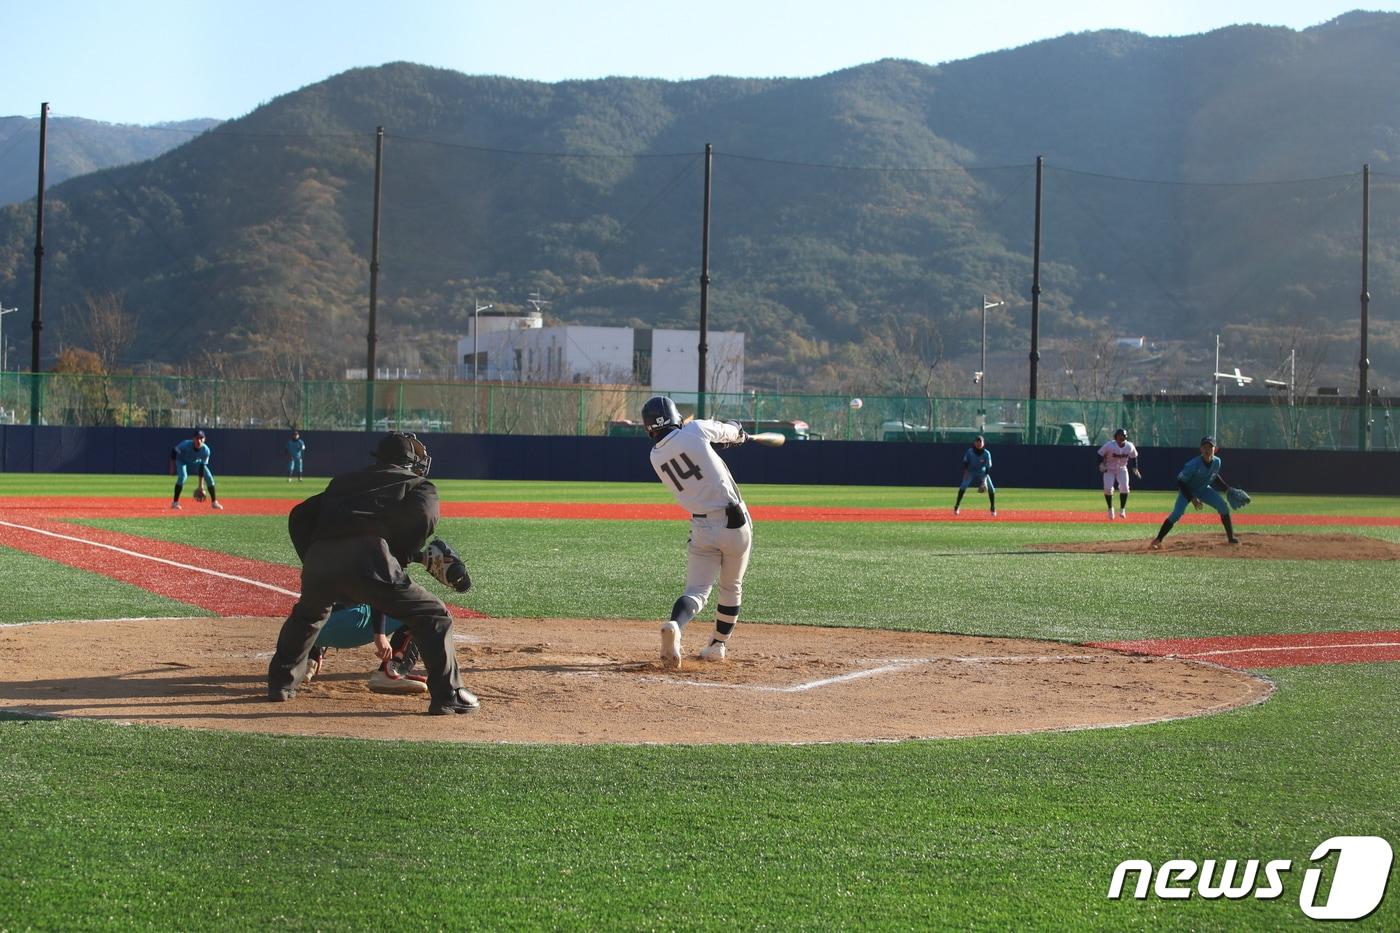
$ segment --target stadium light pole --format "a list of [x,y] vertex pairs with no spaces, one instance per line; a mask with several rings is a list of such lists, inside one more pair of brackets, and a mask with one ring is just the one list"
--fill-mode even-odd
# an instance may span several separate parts
[[977,426],[985,429],[985,386],[987,377],[986,356],[986,311],[1004,306],[1005,302],[1001,300],[989,300],[988,296],[983,293],[982,300],[981,331],[981,355],[980,370],[978,375],[979,391],[979,417],[982,423]]
[[4,372],[6,368],[6,359],[5,346],[3,336],[3,315],[18,311],[18,307],[10,308],[5,308],[0,305],[0,373]]
[[493,304],[482,305],[474,300],[473,327],[473,383],[479,382],[479,316],[480,312],[494,308]]

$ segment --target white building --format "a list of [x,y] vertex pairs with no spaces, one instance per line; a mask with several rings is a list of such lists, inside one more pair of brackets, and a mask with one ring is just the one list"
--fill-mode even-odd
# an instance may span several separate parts
[[[698,378],[698,331],[571,325],[544,327],[539,315],[479,315],[480,335],[470,332],[456,343],[461,378],[510,382],[632,384],[667,393],[697,392]],[[729,331],[710,331],[707,359],[707,392],[738,393],[743,390],[744,333]]]

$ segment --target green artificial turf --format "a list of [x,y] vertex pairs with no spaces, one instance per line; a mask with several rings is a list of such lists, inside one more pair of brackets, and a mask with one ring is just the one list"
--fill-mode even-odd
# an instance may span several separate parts
[[[435,480],[444,501],[536,502],[674,503],[671,493],[659,483],[639,483]],[[753,505],[874,508],[952,509],[957,485],[913,486],[817,486],[742,484],[745,498]],[[169,480],[160,476],[83,476],[77,487],[71,474],[0,474],[0,497],[64,495],[135,497],[164,497],[169,495]],[[1249,507],[1250,513],[1345,515],[1400,517],[1400,498],[1368,496],[1319,496],[1260,494]],[[1102,494],[1095,481],[1078,490],[1004,488],[998,491],[998,507],[1011,519],[1018,510],[1078,511],[1096,513],[1103,509]],[[323,490],[327,479],[314,476],[299,484],[287,484],[283,478],[219,476],[220,496],[232,503],[239,498],[302,498]],[[1130,503],[1135,512],[1168,512],[1173,503],[1176,491],[1144,490],[1133,493]],[[969,509],[979,507],[983,501],[972,492],[965,502]]]
[[[759,522],[743,602],[746,621],[940,631],[1090,641],[1267,633],[1386,629],[1395,625],[1394,594],[1400,591],[1400,562],[1220,560],[1173,558],[1147,552],[1119,555],[1053,553],[1035,549],[1046,542],[1147,539],[1152,531],[1141,525]],[[464,553],[476,585],[465,597],[437,589],[441,596],[492,616],[660,619],[684,589],[686,521],[589,521],[448,519],[438,529]],[[86,520],[82,523],[295,565],[282,517],[221,514],[183,518]],[[1364,529],[1364,534],[1400,542],[1400,529]],[[1207,526],[1190,526],[1177,534],[1219,534]]]
[[[1279,689],[1266,703],[1222,715],[1127,729],[874,745],[635,747],[453,745],[296,738],[0,717],[0,929],[319,929],[682,928],[1273,929],[1310,927],[1296,900],[1311,849],[1333,835],[1382,835],[1400,848],[1400,667],[1373,663],[1269,670]],[[1085,640],[1394,628],[1400,562],[1216,560],[1036,552],[1034,543],[1145,538],[1151,527],[1101,524],[758,522],[743,618],[791,624],[857,625]],[[683,585],[686,522],[448,519],[439,530],[466,552],[478,587],[460,601],[494,616],[661,618]],[[203,614],[98,576],[0,548],[5,594],[0,620]],[[1292,859],[1284,896],[1273,901],[1107,900],[1113,866],[1126,859]],[[293,565],[283,517],[230,513],[166,519],[87,519],[83,523]],[[484,483],[500,501],[667,500],[652,488]],[[766,487],[803,504],[869,506],[887,491]],[[1355,500],[1289,499],[1295,513],[1346,514]],[[1389,898],[1359,929],[1400,928],[1400,894]],[[1357,533],[1400,542],[1400,529],[1280,527],[1268,532]],[[1085,494],[1049,491],[1033,507],[1081,500]],[[1398,514],[1396,500],[1374,500],[1365,514]],[[84,491],[116,495],[97,477]],[[1209,522],[1177,533],[1219,533]]]
[[[748,747],[504,747],[293,739],[65,722],[0,721],[0,817],[8,828],[0,858],[0,927],[81,928],[499,929],[504,928],[878,928],[1083,929],[1087,928],[1270,929],[1308,926],[1296,901],[1310,849],[1331,835],[1397,835],[1395,714],[1400,695],[1391,665],[1278,670],[1278,694],[1266,704],[1214,717],[1130,729],[866,746]],[[1105,897],[1114,866],[1128,857],[1159,863],[1175,858],[1291,858],[1285,897],[1272,901],[1110,901]],[[1394,897],[1370,920],[1371,929],[1395,928],[1400,910]]]
[[123,583],[12,549],[0,547],[0,577],[3,581],[3,597],[0,601],[0,624],[46,620],[204,616],[210,614],[191,605],[162,597],[133,585]]

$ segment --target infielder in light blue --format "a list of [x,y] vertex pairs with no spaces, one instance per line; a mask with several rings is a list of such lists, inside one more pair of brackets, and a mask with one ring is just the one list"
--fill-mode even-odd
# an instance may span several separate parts
[[300,436],[299,431],[293,430],[291,439],[286,442],[286,451],[289,459],[288,470],[288,483],[292,482],[294,475],[299,483],[303,478],[303,457],[306,447],[305,441]]
[[992,465],[992,458],[990,452],[985,446],[985,438],[979,435],[974,438],[971,446],[962,457],[963,474],[954,507],[954,515],[960,514],[960,506],[966,491],[973,483],[977,484],[980,492],[988,494],[991,516],[997,516],[995,500],[995,486],[990,476]]
[[190,474],[196,475],[198,487],[195,498],[200,501],[203,497],[203,487],[207,483],[212,509],[223,510],[223,505],[218,504],[214,478],[209,466],[213,451],[205,440],[205,432],[197,429],[191,438],[180,442],[170,450],[170,474],[176,476],[171,509],[181,510],[180,499],[185,481]]
[[1164,521],[1151,545],[1152,549],[1160,549],[1164,538],[1184,514],[1188,504],[1194,505],[1198,511],[1207,503],[1218,512],[1230,545],[1239,543],[1233,531],[1231,514],[1229,504],[1220,492],[1229,492],[1230,486],[1220,474],[1223,463],[1215,454],[1216,445],[1213,437],[1207,436],[1201,439],[1199,456],[1190,460],[1176,478],[1179,492],[1172,512]]

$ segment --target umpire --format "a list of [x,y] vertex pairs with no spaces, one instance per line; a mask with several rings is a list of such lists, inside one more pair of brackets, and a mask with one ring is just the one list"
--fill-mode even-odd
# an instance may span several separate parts
[[429,714],[440,715],[472,712],[480,703],[462,684],[451,638],[452,620],[443,602],[409,577],[404,568],[421,550],[439,520],[439,500],[434,484],[426,480],[431,460],[423,443],[412,433],[392,433],[381,439],[373,453],[376,462],[367,468],[335,477],[323,493],[313,496],[291,509],[288,532],[303,564],[300,598],[282,627],[268,673],[268,700],[279,703],[293,698],[308,669],[308,656],[335,603],[364,603],[404,623],[420,648],[431,699]]

